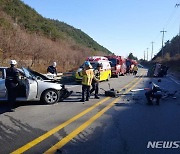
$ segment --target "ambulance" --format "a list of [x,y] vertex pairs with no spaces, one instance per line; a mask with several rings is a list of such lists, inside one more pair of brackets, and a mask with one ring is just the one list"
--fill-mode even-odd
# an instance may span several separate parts
[[[110,60],[109,62],[108,58],[101,56],[93,56],[89,57],[85,60],[88,61],[89,61],[93,68],[94,69],[96,69],[98,63],[102,64],[102,67],[100,71],[100,81],[108,81],[111,77],[111,69]],[[82,79],[82,77],[81,77],[79,72],[81,72],[84,66],[84,65],[85,64],[81,65],[78,69],[75,74],[75,78],[77,82],[81,81]]]

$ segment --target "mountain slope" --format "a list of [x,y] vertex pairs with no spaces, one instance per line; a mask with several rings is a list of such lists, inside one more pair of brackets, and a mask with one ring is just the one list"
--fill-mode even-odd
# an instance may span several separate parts
[[44,18],[40,15],[33,9],[19,0],[0,0],[0,5],[4,12],[11,16],[14,20],[18,24],[23,28],[30,32],[34,32],[38,33],[43,34],[53,40],[60,39],[68,39],[68,37],[72,38],[75,42],[83,45],[89,48],[92,48],[93,50],[102,51],[106,53],[110,53],[110,51],[100,45],[90,37],[86,34],[80,30],[73,27],[65,23],[61,22],[57,20],[53,20],[45,18]]
[[163,56],[166,56],[168,53],[169,57],[173,58],[171,57],[176,57],[179,53],[180,55],[180,36],[176,35],[178,36],[176,36],[169,41],[169,40],[166,42],[163,48],[163,50],[161,49],[154,58],[155,60],[157,57],[161,57],[162,56],[162,52],[163,52]]
[[64,72],[73,69],[77,68],[85,60],[87,56],[98,55],[106,55],[111,52],[96,42],[90,37],[82,31],[64,23],[56,20],[48,19],[44,18],[40,15],[34,10],[19,0],[0,0],[0,65],[7,66],[9,59],[17,59],[19,67],[22,66],[26,66],[42,72],[46,72],[46,67],[54,61],[56,61],[58,65],[58,70]]
[[176,35],[178,36],[176,36],[169,41],[169,40],[166,42],[163,48],[164,49],[161,49],[153,59],[152,62],[158,62],[168,66],[171,69],[169,70],[175,72],[180,73],[180,66],[179,68],[180,62],[180,36]]

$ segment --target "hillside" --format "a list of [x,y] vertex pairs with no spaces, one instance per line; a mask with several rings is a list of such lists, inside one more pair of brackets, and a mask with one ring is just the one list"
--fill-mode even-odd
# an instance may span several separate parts
[[[162,49],[161,49],[153,59],[152,61],[155,62],[159,62],[165,65],[169,66],[170,70],[171,71],[175,72],[179,74],[180,74],[180,66],[179,68],[180,64],[180,35],[179,37],[178,35],[173,38],[171,39],[173,40],[168,40],[165,44],[162,51]],[[162,57],[162,53],[163,51],[163,59]]]
[[0,0],[0,58],[3,59],[2,65],[5,65],[8,59],[15,58],[19,60],[21,65],[25,65],[36,68],[43,71],[43,67],[53,61],[57,61],[62,67],[59,66],[61,71],[72,69],[79,66],[86,57],[92,55],[106,55],[112,52],[100,45],[89,36],[80,30],[73,27],[65,23],[56,20],[44,18],[33,9],[26,5],[20,0]]
[[162,49],[158,52],[158,53],[153,59],[153,60],[157,59],[157,58],[162,56],[162,51],[165,58],[167,57],[167,56],[171,58],[174,57],[178,57],[176,56],[180,54],[180,38],[178,35],[173,38],[171,39],[173,40],[168,40],[165,44],[163,48],[163,52]]

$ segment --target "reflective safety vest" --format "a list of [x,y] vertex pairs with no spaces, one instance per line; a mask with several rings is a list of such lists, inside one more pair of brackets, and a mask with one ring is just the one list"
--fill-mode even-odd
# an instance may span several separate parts
[[92,82],[92,80],[94,76],[94,74],[93,69],[86,69],[88,70],[83,70],[82,73],[82,85],[85,85],[90,86]]
[[100,79],[100,71],[96,69],[95,68],[94,73],[93,82],[98,82]]
[[134,66],[133,69],[133,71],[138,71],[138,67],[136,66]]

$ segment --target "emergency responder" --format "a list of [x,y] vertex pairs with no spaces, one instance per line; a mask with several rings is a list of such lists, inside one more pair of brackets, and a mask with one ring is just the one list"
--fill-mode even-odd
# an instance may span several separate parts
[[57,63],[55,62],[53,62],[53,65],[48,66],[47,71],[47,73],[51,73],[52,74],[57,75],[57,68],[56,70]]
[[92,89],[90,91],[90,95],[94,90],[95,92],[95,98],[98,99],[99,99],[98,93],[99,89],[99,85],[100,75],[100,69],[102,68],[102,64],[98,63],[97,66],[97,67],[94,71],[94,77],[92,81]]
[[136,76],[138,69],[137,65],[134,65],[133,70],[133,75],[135,75]]
[[8,102],[9,110],[12,111],[13,111],[17,95],[17,87],[19,83],[19,73],[17,69],[16,67],[15,69],[15,65],[17,64],[16,60],[11,60],[10,63],[11,66],[10,67],[6,69],[6,74],[5,85],[7,90],[8,96]]
[[85,96],[84,96],[86,93],[86,101],[89,101],[90,93],[90,87],[92,83],[92,80],[94,76],[94,73],[91,65],[89,61],[87,61],[84,63],[84,67],[83,69],[80,73],[80,76],[82,76],[82,99],[79,101],[84,102],[85,100]]

